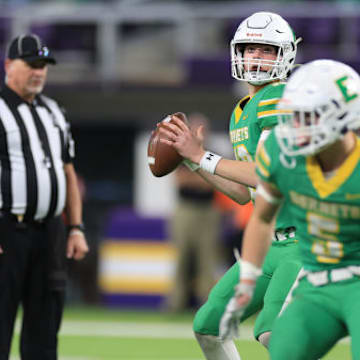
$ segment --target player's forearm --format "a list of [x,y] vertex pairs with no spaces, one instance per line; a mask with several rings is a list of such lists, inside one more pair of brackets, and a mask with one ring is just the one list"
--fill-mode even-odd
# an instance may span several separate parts
[[223,193],[239,204],[244,204],[248,203],[251,199],[250,193],[247,187],[238,183],[229,180],[216,175],[210,174],[209,172],[199,169],[197,172],[200,176],[213,186],[219,191]]
[[255,163],[242,161],[232,160],[222,158],[218,163],[215,170],[215,174],[222,177],[235,182],[251,187],[255,188],[257,184],[257,179],[255,169]]
[[271,242],[273,230],[272,222],[269,223],[262,220],[254,214],[256,216],[252,216],[246,228],[243,239],[242,252],[242,259],[251,263],[258,267],[261,267]]

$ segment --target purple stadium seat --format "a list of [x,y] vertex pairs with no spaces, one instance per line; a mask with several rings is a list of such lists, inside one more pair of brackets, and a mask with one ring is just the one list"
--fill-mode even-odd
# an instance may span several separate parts
[[313,18],[289,18],[287,19],[289,23],[298,37],[303,37],[304,43],[311,44],[333,44],[339,42],[339,35],[340,19],[334,17],[330,18],[311,17]]
[[225,55],[224,56],[214,57],[190,57],[184,60],[187,70],[187,80],[189,84],[196,85],[227,85],[232,82],[230,62],[230,57]]

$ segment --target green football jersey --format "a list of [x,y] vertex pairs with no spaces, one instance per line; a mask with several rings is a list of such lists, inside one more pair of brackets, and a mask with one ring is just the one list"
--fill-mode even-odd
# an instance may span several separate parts
[[[230,122],[230,137],[233,147],[236,159],[242,161],[247,161],[251,162],[255,161],[256,151],[262,130],[265,128],[271,128],[277,124],[277,117],[281,111],[276,107],[282,95],[286,83],[281,83],[277,82],[268,85],[260,90],[251,98],[247,96],[240,100],[233,111]],[[284,206],[280,211],[277,217],[276,226],[277,230],[285,229],[292,226],[292,221],[287,209]],[[255,189],[249,188],[252,199],[255,197]]]
[[257,173],[265,181],[271,183],[279,189],[283,195],[294,220],[301,256],[305,269],[315,271],[352,265],[360,265],[360,139],[356,138],[356,148],[339,168],[328,177],[324,175],[315,157],[308,157],[300,156],[293,158],[286,157],[281,151],[273,130],[256,157]]

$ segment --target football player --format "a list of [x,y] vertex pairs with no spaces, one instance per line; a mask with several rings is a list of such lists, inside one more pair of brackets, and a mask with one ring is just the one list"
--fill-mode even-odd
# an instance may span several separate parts
[[270,343],[271,360],[305,360],[319,359],[341,338],[348,334],[352,337],[352,359],[360,359],[360,309],[358,305],[360,296],[360,140],[353,131],[360,128],[360,77],[354,70],[345,64],[329,60],[317,60],[304,65],[289,78],[279,107],[283,112],[279,120],[279,124],[269,136],[257,156],[257,172],[261,180],[257,188],[256,207],[245,232],[242,252],[241,277],[234,299],[239,310],[249,303],[255,288],[255,282],[268,247],[272,231],[271,223],[280,205],[285,206],[293,217],[303,268],[298,285],[293,292],[293,299],[275,323]]
[[[254,192],[257,183],[254,160],[258,147],[268,136],[272,127],[277,123],[277,117],[282,111],[275,109],[285,87],[282,80],[286,79],[294,64],[298,41],[288,23],[279,15],[267,12],[259,12],[245,19],[239,26],[231,43],[231,65],[233,78],[247,83],[249,94],[238,102],[232,114],[230,122],[230,137],[237,161],[222,158],[218,155],[203,149],[201,132],[195,134],[181,121],[175,119],[176,125],[168,124],[160,129],[170,140],[161,140],[174,147],[186,160],[187,165],[197,172],[218,189],[238,202],[243,204],[249,201]],[[264,264],[261,275],[257,281],[254,298],[244,313],[238,312],[233,303],[228,303],[234,294],[234,286],[239,282],[239,267],[237,263],[233,265],[211,291],[207,301],[197,312],[194,322],[195,335],[207,360],[239,360],[240,358],[232,339],[236,332],[239,319],[241,322],[262,308],[262,310],[256,321],[254,335],[263,345],[267,346],[273,322],[280,310],[286,296],[300,269],[294,227],[285,207],[278,216],[271,249]]]

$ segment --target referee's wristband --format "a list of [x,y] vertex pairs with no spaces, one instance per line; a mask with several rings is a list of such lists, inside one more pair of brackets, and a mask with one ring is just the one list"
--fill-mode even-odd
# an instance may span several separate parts
[[200,161],[200,168],[212,174],[216,173],[215,172],[216,167],[218,163],[221,159],[222,157],[212,152],[206,151]]
[[74,225],[70,225],[67,227],[68,231],[74,230],[78,230],[82,232],[86,231],[85,230],[85,228],[84,224],[72,224]]

